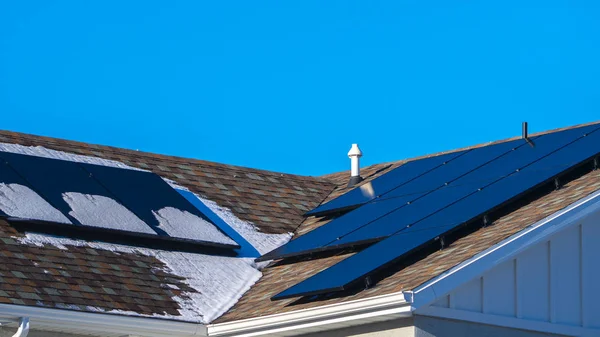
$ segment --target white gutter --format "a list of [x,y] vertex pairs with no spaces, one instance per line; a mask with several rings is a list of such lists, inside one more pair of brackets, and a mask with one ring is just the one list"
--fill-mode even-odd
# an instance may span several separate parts
[[18,329],[14,335],[11,337],[27,337],[27,336],[29,332],[29,318],[27,317],[23,317],[19,319],[19,325]]
[[[88,335],[97,336],[132,335],[146,337],[162,337],[166,336],[175,337],[206,336],[206,328],[203,324],[188,322],[182,322],[163,319],[126,316],[114,314],[96,313],[16,305],[0,304],[0,320],[7,319],[14,320],[20,317],[23,318],[28,317],[31,323],[36,329],[62,332],[67,333],[80,333],[84,332]],[[29,322],[22,328],[29,327]],[[17,335],[13,335],[24,337],[27,335]]]
[[390,320],[412,316],[411,305],[403,292],[329,305],[261,317],[208,325],[207,327],[209,336],[259,336],[263,335],[278,336],[286,336],[303,334],[315,331],[324,331],[373,322]]

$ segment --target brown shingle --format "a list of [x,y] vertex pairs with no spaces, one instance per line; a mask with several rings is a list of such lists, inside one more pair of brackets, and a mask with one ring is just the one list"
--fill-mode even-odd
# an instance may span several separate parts
[[[228,207],[241,219],[253,222],[262,231],[269,233],[282,233],[293,232],[303,219],[301,211],[275,205],[281,199],[280,190],[288,190],[284,197],[295,203],[308,205],[307,209],[314,207],[329,194],[334,187],[332,183],[323,178],[292,175],[192,159],[129,150],[107,146],[95,145],[72,141],[5,131],[0,131],[0,142],[18,144],[26,146],[40,146],[55,150],[119,161],[132,166],[150,170],[165,178],[171,179],[195,192],[204,196],[222,206]],[[242,205],[265,205],[261,208],[246,207]],[[276,221],[284,217],[288,222]]]
[[[334,264],[352,255],[350,253],[337,255],[330,257],[287,264],[275,264],[263,270],[263,276],[240,300],[232,309],[215,321],[217,323],[268,315],[314,307],[413,289],[421,284],[496,244],[541,219],[600,189],[600,171],[596,170],[568,183],[560,189],[552,192],[496,220],[491,226],[483,228],[452,243],[449,247],[431,254],[415,263],[395,272],[381,281],[373,287],[355,294],[331,299],[292,305],[297,299],[270,301],[272,296]],[[374,165],[362,170],[361,175],[366,178],[363,184],[409,160],[387,164]],[[330,200],[336,196],[345,193],[349,174],[345,172],[326,176],[339,186],[326,200]],[[305,220],[296,233],[300,236],[330,221],[320,218],[310,217]]]
[[[172,299],[174,295],[183,296],[183,292],[194,292],[181,277],[164,272],[164,264],[153,257],[130,253],[119,253],[86,247],[69,247],[65,250],[49,246],[40,247],[23,244],[13,238],[21,235],[5,220],[0,219],[0,303],[57,307],[85,310],[95,307],[105,310],[129,310],[144,314],[163,313],[178,315],[179,305]],[[130,165],[151,170],[184,186],[232,210],[241,219],[254,222],[263,232],[280,233],[294,231],[301,235],[327,222],[315,217],[304,219],[302,214],[322,201],[344,193],[349,173],[345,172],[321,178],[296,176],[194,160],[4,131],[0,131],[0,142],[13,143],[29,146],[41,146],[56,150],[120,161]],[[263,278],[226,314],[218,322],[261,316],[411,289],[544,217],[587,195],[600,188],[600,172],[594,171],[496,221],[494,225],[480,230],[453,243],[450,247],[432,254],[384,279],[374,287],[351,296],[313,303],[290,305],[294,299],[271,302],[270,297],[290,286],[348,257],[347,253],[317,260],[269,267],[263,271]],[[407,161],[374,165],[361,170],[367,182]],[[169,289],[166,284],[176,285],[180,290]]]

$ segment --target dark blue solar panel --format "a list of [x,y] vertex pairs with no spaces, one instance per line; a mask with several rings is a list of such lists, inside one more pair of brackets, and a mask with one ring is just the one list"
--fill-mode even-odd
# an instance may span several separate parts
[[364,276],[370,273],[378,267],[391,262],[401,255],[411,252],[426,242],[431,240],[440,234],[441,229],[437,228],[431,230],[393,236],[382,241],[356,254],[351,256],[315,275],[299,283],[272,297],[273,300],[277,300],[287,298],[313,295],[345,290],[353,286],[356,282],[360,282]]
[[159,226],[159,221],[154,214],[160,210],[167,207],[172,207],[182,211],[186,211],[210,222],[199,210],[188,202],[183,196],[178,193],[157,175],[150,172],[131,170],[80,163],[85,170],[91,173],[94,178],[114,195],[121,202],[160,235],[168,235]]
[[362,224],[368,222],[374,217],[380,217],[398,207],[398,203],[405,203],[412,200],[419,195],[407,195],[407,196],[395,199],[371,202],[325,225],[315,229],[262,256],[257,260],[259,261],[292,256],[299,255],[303,253],[318,250],[322,247],[357,228]]
[[[566,171],[580,163],[599,154],[600,132],[596,131],[571,143],[547,156],[542,158],[519,170],[488,185],[424,220],[410,227],[395,233],[382,241],[354,255],[273,297],[275,299],[312,295],[348,289],[368,275],[385,267],[426,244],[466,222],[474,219],[512,199]],[[586,128],[576,129],[575,133],[571,130],[563,132],[564,136],[572,137],[577,133],[595,131],[596,126]],[[537,144],[541,145],[539,138]]]
[[[23,186],[27,186],[28,188],[32,189],[30,185],[24,181],[22,177],[20,176],[9,166],[7,161],[0,156],[0,182],[8,185],[11,184],[18,184]],[[6,216],[8,215],[0,210],[0,215]]]
[[[511,151],[515,148],[529,145],[523,140],[500,143],[468,151],[423,174],[418,177],[391,190],[379,198],[372,201],[351,212],[344,215],[323,226],[316,229],[263,256],[259,260],[264,260],[296,255],[306,252],[318,250],[325,246],[338,241],[346,235],[358,230],[367,224],[398,210],[406,208],[414,209],[419,207],[422,212],[427,212],[426,208],[421,207],[424,203],[418,201],[441,188],[444,188],[445,184],[467,174],[479,166],[484,165],[490,161]],[[365,242],[378,238],[377,236],[365,235],[349,243]],[[409,221],[417,221],[421,213],[403,212],[411,217],[402,220]],[[436,204],[443,206],[446,200],[435,200]]]
[[68,192],[72,192],[112,197],[108,191],[94,180],[82,167],[73,162],[32,156],[4,152],[0,152],[0,157],[9,163],[12,168],[28,182],[28,185],[54,207],[66,216],[73,224],[80,225],[79,221],[69,215],[71,208],[67,202],[63,199],[63,193]]
[[[0,151],[0,182],[7,184],[16,183],[28,187],[60,212],[74,225],[87,228],[98,226],[97,230],[114,230],[124,235],[137,235],[146,237],[161,236],[165,239],[226,248],[234,248],[238,246],[232,241],[228,241],[227,236],[216,238],[213,233],[221,230],[207,219],[204,214],[171,187],[161,177],[149,172],[118,168],[5,152]],[[86,220],[90,223],[82,223],[70,214],[73,210],[67,201],[69,193],[77,193],[76,198],[82,196],[102,196],[115,201],[138,217],[142,221],[118,223],[111,227],[91,222],[94,217],[99,218],[102,214],[87,214]],[[164,231],[159,227],[160,223],[155,213],[168,208],[173,208],[167,210],[170,232]],[[183,212],[191,213],[207,222],[198,224],[206,227],[196,226],[181,230],[172,230],[177,226],[190,226],[190,216]],[[84,208],[83,212],[91,212]],[[3,211],[0,215],[7,216]],[[178,218],[181,213],[184,218]]]
[[[577,129],[545,135],[534,139],[535,147],[527,146],[521,146],[456,180],[444,187],[419,199],[414,202],[370,223],[330,244],[330,246],[343,245],[362,240],[380,238],[390,235],[434,214],[473,193],[477,192],[481,188],[512,174],[519,169],[520,173],[533,171],[532,167],[540,167],[540,165],[551,165],[550,159],[540,160],[573,141],[586,132],[593,131],[592,127],[583,129]],[[390,192],[387,196],[393,197],[394,192]],[[542,164],[531,164],[541,160]],[[499,195],[495,200],[502,199]],[[543,171],[540,176],[545,176]],[[558,158],[556,155],[550,158]]]
[[355,207],[374,199],[418,177],[459,156],[463,155],[467,151],[462,151],[413,161],[412,161],[398,167],[385,174],[346,193],[306,213],[307,216],[316,215],[322,215],[328,213]]

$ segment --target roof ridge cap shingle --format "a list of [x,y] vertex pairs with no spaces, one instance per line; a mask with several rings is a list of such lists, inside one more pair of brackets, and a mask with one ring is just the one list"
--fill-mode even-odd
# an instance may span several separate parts
[[[376,166],[381,166],[398,164],[431,157],[467,150],[515,140],[521,138],[521,136],[516,136],[507,138],[463,147],[429,154],[392,161],[383,162],[370,165],[364,168]],[[600,120],[593,122],[578,124],[566,127],[552,129],[529,134],[529,137],[531,137],[573,129],[596,124],[600,124]],[[331,177],[347,171],[345,170],[318,176],[328,181]]]
[[303,179],[310,178],[326,184],[330,184],[330,182],[319,176],[301,175],[255,168],[229,164],[206,160],[179,156],[145,151],[136,150],[108,145],[92,143],[75,140],[39,135],[28,133],[0,129],[0,133],[8,134],[18,138],[24,136],[37,138],[41,141],[54,142],[68,142],[70,145],[90,148],[100,147],[121,152],[129,152],[132,154],[153,157],[159,157],[178,161],[195,162],[201,164],[213,166],[227,166],[232,169],[238,169],[241,171],[247,172],[251,171],[257,173],[275,176],[285,176],[288,178],[298,178]]

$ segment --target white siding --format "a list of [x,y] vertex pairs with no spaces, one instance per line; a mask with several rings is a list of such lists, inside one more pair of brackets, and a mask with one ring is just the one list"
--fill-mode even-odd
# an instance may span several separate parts
[[584,327],[589,327],[600,328],[600,234],[600,222],[588,222],[583,225],[582,230],[582,296],[583,304],[582,302],[583,315],[582,319]]
[[549,267],[548,244],[546,243],[532,247],[519,256],[516,260],[517,269],[516,286],[517,293],[516,297],[517,301],[517,317],[527,319],[543,321],[549,321]]
[[460,288],[454,293],[450,295],[449,300],[449,304],[450,308],[471,311],[481,311],[482,303],[482,296],[481,277],[472,281]]
[[432,306],[493,315],[586,328],[600,328],[600,272],[600,221],[596,216],[583,223],[569,228],[554,235],[546,241],[527,248],[513,258],[498,265],[480,277],[473,280],[434,303]]
[[550,254],[551,264],[551,287],[552,291],[551,302],[551,322],[572,325],[581,325],[581,303],[580,288],[581,280],[580,249],[581,245],[580,238],[580,226],[569,230],[551,240],[551,246]]
[[512,260],[504,263],[495,268],[484,277],[484,284],[483,293],[485,294],[483,300],[483,312],[496,315],[515,316],[516,314],[516,288],[515,275],[516,261]]

